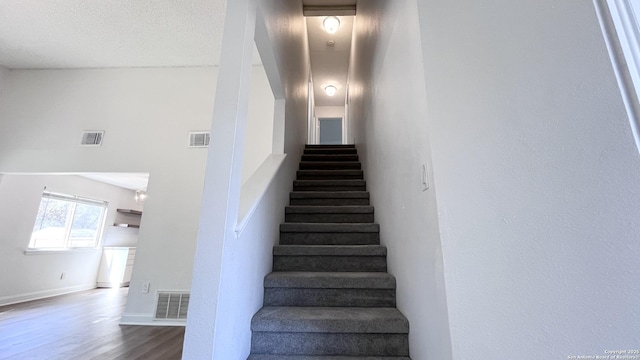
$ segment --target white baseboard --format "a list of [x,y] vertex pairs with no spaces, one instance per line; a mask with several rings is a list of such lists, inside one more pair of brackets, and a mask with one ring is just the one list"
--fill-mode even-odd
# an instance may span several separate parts
[[120,325],[131,325],[154,326],[186,326],[186,320],[154,320],[153,314],[148,314],[124,314],[123,315],[120,321]]
[[0,297],[0,306],[10,305],[24,302],[42,299],[76,292],[94,289],[96,288],[96,282],[91,283],[78,285],[74,286],[55,289],[26,293],[23,294]]

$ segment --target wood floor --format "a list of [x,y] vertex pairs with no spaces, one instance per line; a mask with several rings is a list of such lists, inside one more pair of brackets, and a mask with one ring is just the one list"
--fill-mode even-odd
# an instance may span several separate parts
[[119,320],[125,306],[128,288],[120,289],[97,289],[14,305],[0,307],[0,359],[23,360],[30,359],[47,360],[132,359],[156,359],[169,360],[181,358],[184,333],[184,327],[119,326]]

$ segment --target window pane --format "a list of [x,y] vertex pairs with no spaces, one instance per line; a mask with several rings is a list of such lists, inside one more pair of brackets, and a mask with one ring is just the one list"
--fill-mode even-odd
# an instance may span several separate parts
[[66,224],[72,205],[71,203],[60,200],[43,198],[41,202],[31,239],[30,247],[63,247],[65,242]]
[[103,215],[103,208],[99,206],[77,203],[75,212],[71,227],[68,246],[73,247],[89,247],[94,246],[97,238]]

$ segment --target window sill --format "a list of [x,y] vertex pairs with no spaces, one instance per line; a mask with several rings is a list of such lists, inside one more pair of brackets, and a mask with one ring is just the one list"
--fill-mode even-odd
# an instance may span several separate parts
[[38,255],[53,254],[80,253],[95,252],[100,251],[100,248],[67,248],[63,249],[28,249],[24,250],[24,255]]

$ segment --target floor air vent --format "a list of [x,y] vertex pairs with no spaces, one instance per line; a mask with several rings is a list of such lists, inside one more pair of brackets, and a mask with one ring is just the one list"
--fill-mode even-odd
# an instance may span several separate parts
[[210,142],[210,132],[190,132],[189,135],[189,147],[194,148],[199,148],[208,147]]
[[81,141],[81,145],[84,146],[101,146],[104,135],[104,131],[83,131]]
[[161,320],[183,320],[187,318],[187,313],[190,295],[188,292],[166,291],[161,291],[157,293],[157,298],[156,309],[154,319]]

